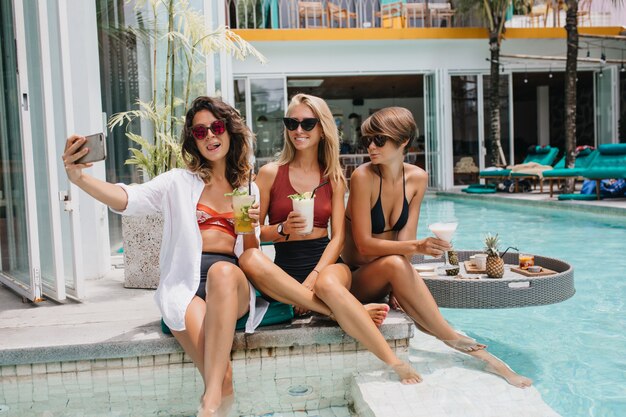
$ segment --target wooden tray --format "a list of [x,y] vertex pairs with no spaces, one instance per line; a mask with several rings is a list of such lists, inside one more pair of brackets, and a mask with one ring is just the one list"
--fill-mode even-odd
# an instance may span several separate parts
[[556,274],[557,272],[547,268],[543,267],[541,272],[535,272],[537,273],[530,272],[527,270],[522,269],[518,267],[512,267],[511,270],[512,271],[528,277],[546,276]]
[[464,261],[464,265],[466,270],[466,273],[473,274],[482,274],[486,273],[486,269],[478,269],[474,263],[475,262],[469,261]]

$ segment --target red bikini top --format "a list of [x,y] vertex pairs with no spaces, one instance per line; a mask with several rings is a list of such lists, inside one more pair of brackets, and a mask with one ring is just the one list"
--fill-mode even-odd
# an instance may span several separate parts
[[234,227],[234,212],[223,213],[219,213],[207,206],[200,203],[198,203],[196,209],[197,222],[200,230],[205,230],[214,229],[230,235],[236,238]]

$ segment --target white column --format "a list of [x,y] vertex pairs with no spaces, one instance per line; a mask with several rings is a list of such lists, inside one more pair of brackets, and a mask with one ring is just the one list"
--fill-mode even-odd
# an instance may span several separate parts
[[549,145],[550,139],[550,125],[549,102],[549,86],[537,86],[537,135],[538,145],[543,146]]

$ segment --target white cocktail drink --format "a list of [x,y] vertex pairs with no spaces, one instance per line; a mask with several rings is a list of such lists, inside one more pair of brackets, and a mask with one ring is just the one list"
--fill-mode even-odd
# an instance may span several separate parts
[[[447,222],[443,223],[438,223],[430,224],[429,228],[436,236],[436,237],[449,243],[451,241],[454,234],[457,228],[458,224],[457,222]],[[444,270],[455,269],[459,266],[454,266],[450,264],[448,255],[448,251],[445,251],[444,256],[445,261],[443,267]]]
[[307,235],[311,233],[313,229],[314,211],[314,198],[304,198],[300,199],[292,199],[293,207],[293,211],[298,213],[305,218],[306,224],[304,229],[298,233],[301,235]]
[[429,228],[438,238],[447,242],[450,242],[457,228],[458,223],[436,223],[429,225]]
[[249,234],[254,233],[254,228],[251,223],[251,220],[248,214],[249,209],[255,201],[255,196],[245,194],[247,195],[233,195],[232,200],[234,216],[234,226],[236,234]]

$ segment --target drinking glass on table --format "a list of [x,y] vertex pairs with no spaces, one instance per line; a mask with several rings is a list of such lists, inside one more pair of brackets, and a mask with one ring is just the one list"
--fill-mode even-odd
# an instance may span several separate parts
[[[430,231],[434,233],[436,237],[449,243],[450,243],[455,232],[458,226],[458,222],[440,222],[438,223],[434,223],[429,225]],[[445,261],[442,267],[445,270],[458,268],[458,265],[451,265],[449,261],[448,251],[445,251],[444,256]]]

